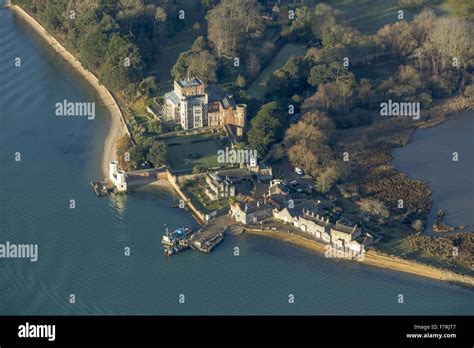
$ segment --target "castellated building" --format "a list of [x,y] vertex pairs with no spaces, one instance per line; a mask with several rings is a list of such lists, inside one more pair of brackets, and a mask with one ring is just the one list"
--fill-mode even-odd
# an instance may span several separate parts
[[109,163],[109,180],[111,181],[118,192],[126,192],[127,190],[127,184],[125,175],[125,171],[119,170],[118,163],[117,161],[112,161],[110,162]]
[[174,80],[174,90],[165,94],[165,121],[170,124],[180,124],[184,130],[206,127],[231,127],[235,129],[235,136],[242,137],[246,126],[247,108],[246,104],[236,104],[232,96],[226,94],[217,86],[206,86],[197,76],[187,80]]

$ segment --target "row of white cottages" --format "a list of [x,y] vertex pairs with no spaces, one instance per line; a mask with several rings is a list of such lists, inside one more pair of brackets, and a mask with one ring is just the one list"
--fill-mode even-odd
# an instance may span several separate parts
[[367,234],[363,235],[361,228],[358,225],[350,226],[343,224],[338,220],[335,224],[331,223],[328,218],[325,218],[308,210],[303,210],[301,214],[296,214],[294,209],[285,208],[281,210],[273,209],[273,218],[293,225],[305,233],[316,238],[321,240],[326,243],[330,243],[339,248],[347,248],[359,253],[363,251],[365,246],[371,237]]

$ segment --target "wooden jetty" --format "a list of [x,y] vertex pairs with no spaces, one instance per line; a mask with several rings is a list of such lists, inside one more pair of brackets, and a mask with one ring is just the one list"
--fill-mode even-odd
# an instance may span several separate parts
[[106,196],[111,194],[118,195],[122,195],[131,193],[131,190],[129,189],[125,191],[119,191],[112,185],[107,181],[91,181],[91,187],[98,197],[101,197]]
[[206,237],[200,237],[199,234],[194,235],[192,239],[192,244],[191,242],[190,246],[192,249],[200,251],[200,252],[209,253],[219,244],[224,240],[225,229],[221,230],[218,234]]
[[164,255],[169,256],[180,252],[190,248],[205,253],[209,253],[219,244],[223,241],[226,228],[217,231],[214,229],[210,231],[205,228],[203,228],[195,232],[187,228],[179,228],[172,232],[166,231],[162,239],[162,243],[164,250]]
[[109,194],[110,192],[105,183],[101,181],[96,182],[92,182],[91,180],[91,186],[98,197],[105,196]]

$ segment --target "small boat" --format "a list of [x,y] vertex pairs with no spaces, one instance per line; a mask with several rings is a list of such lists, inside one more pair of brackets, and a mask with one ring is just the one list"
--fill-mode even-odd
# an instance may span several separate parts
[[188,248],[189,246],[188,242],[191,235],[193,233],[191,229],[182,227],[184,228],[179,228],[172,232],[166,231],[162,238],[162,244],[164,248],[164,254],[167,256],[177,253],[183,250]]

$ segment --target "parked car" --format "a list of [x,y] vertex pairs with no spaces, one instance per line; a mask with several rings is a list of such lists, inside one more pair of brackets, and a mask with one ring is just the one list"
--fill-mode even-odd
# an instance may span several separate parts
[[295,167],[295,172],[299,175],[304,175],[304,171],[300,168],[299,167]]
[[295,180],[294,180],[290,182],[291,187],[292,186],[295,186],[299,183]]

